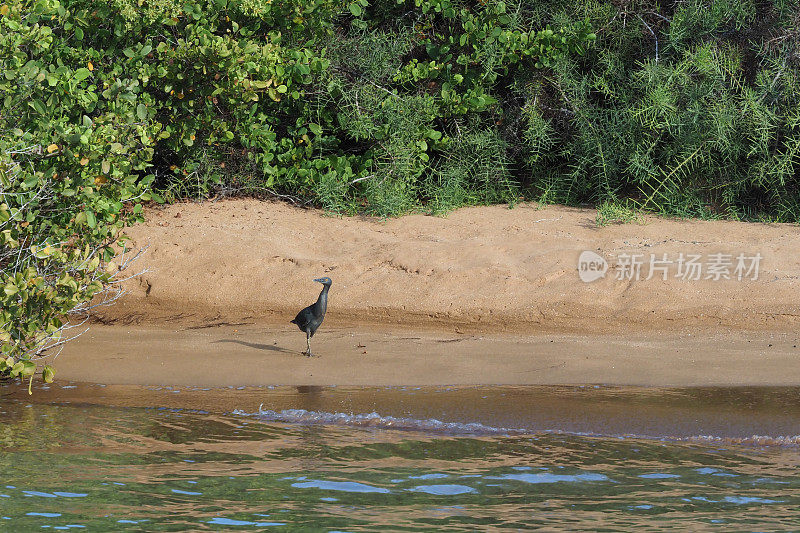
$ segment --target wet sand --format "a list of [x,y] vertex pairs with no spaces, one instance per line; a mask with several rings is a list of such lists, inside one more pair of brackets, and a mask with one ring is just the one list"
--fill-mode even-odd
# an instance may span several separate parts
[[800,381],[800,333],[745,332],[660,333],[619,335],[511,334],[474,334],[423,330],[335,327],[324,324],[312,341],[316,357],[304,357],[305,336],[292,325],[244,324],[198,328],[194,327],[156,328],[143,326],[93,325],[85,334],[67,344],[62,353],[50,363],[55,366],[58,380],[88,381],[109,384],[196,386],[205,387],[291,385],[387,386],[591,384],[675,387],[725,385],[797,385]]

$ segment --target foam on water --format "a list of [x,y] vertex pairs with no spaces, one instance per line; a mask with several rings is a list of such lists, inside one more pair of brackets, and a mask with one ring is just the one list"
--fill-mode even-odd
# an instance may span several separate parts
[[475,422],[468,423],[456,422],[446,422],[435,419],[419,419],[402,417],[382,416],[375,412],[359,414],[350,414],[338,412],[332,412],[310,411],[302,409],[289,409],[280,411],[266,410],[262,409],[263,404],[256,413],[248,413],[238,409],[233,411],[233,415],[244,416],[253,416],[265,421],[289,423],[294,424],[310,424],[337,425],[427,432],[439,434],[456,435],[521,435],[529,432],[522,429],[494,427]]
[[263,421],[307,425],[330,425],[413,431],[443,435],[490,436],[513,436],[539,434],[555,434],[585,437],[608,437],[685,442],[692,444],[711,444],[765,447],[800,447],[800,435],[788,436],[776,436],[754,435],[747,437],[722,437],[711,435],[700,435],[685,437],[641,435],[607,435],[595,433],[573,432],[551,429],[534,430],[519,428],[497,427],[475,422],[447,422],[434,419],[420,419],[405,417],[383,416],[376,412],[353,414],[338,412],[312,411],[301,409],[265,410],[261,404],[258,412],[249,413],[239,409],[234,410],[232,414],[239,416],[256,417]]
[[800,446],[800,435],[786,436],[776,436],[754,435],[747,437],[722,437],[710,435],[700,435],[690,437],[678,438],[674,440],[703,444],[713,444],[738,445],[764,447],[796,447]]

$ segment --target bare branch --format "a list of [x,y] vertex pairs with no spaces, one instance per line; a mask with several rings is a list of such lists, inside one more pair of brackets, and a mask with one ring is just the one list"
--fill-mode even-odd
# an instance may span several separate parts
[[655,33],[651,27],[647,24],[641,16],[637,14],[637,16],[639,19],[650,32],[653,37],[655,41],[655,62],[658,63],[659,57],[659,42],[657,37]]
[[356,183],[362,181],[373,178],[376,176],[374,174],[370,174],[370,175],[365,176],[354,179],[349,183],[351,185]]

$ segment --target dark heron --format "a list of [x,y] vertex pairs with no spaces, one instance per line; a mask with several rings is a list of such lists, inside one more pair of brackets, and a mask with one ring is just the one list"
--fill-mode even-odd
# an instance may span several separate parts
[[314,334],[321,324],[323,322],[327,307],[327,295],[333,280],[328,277],[314,279],[314,281],[323,284],[323,288],[316,302],[300,311],[291,323],[296,324],[300,330],[305,332],[307,336],[307,350],[304,355],[311,357],[310,339]]

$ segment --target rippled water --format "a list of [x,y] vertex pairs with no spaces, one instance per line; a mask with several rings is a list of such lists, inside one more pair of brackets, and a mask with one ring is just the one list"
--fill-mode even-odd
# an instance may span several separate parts
[[730,441],[683,442],[676,439],[578,435],[495,426],[482,422],[304,409],[246,409],[223,415],[181,409],[117,407],[64,404],[31,404],[24,400],[7,399],[0,403],[0,531],[81,530],[294,530],[341,531],[521,529],[541,526],[565,530],[671,529],[710,530],[796,530],[800,525],[800,448],[790,442],[772,441],[770,446],[737,445]]

